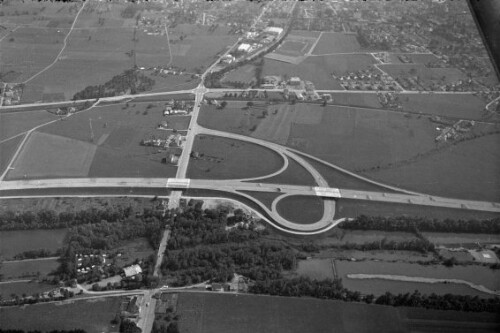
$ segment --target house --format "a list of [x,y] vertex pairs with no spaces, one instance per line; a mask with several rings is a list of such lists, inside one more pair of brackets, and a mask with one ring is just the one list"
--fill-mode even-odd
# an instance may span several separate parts
[[251,45],[246,43],[243,43],[239,45],[237,49],[238,51],[249,52],[252,47]]
[[213,283],[211,289],[213,291],[221,292],[224,291],[224,286],[220,283]]
[[125,277],[133,277],[137,275],[142,273],[142,270],[140,266],[136,264],[137,265],[132,265],[124,268],[123,270],[125,275]]
[[230,54],[228,54],[223,57],[222,56],[221,62],[227,64],[229,64],[235,61],[235,57]]
[[283,32],[283,28],[275,27],[268,27],[263,31],[266,33],[272,34],[278,36]]
[[291,77],[289,81],[289,84],[293,86],[299,86],[301,83],[301,81],[299,77]]

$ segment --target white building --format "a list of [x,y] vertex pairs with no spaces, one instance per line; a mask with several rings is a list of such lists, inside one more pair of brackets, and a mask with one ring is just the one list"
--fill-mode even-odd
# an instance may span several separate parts
[[239,51],[248,52],[250,51],[248,50],[250,50],[252,46],[251,45],[246,43],[243,43],[239,45],[237,50]]
[[283,32],[283,28],[275,27],[267,27],[263,32],[273,34],[279,36]]
[[142,273],[142,270],[140,266],[138,265],[133,265],[126,267],[123,269],[126,277],[131,277],[136,275]]

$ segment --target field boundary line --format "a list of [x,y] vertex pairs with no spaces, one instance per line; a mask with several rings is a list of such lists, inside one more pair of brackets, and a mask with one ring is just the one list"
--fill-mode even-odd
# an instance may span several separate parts
[[73,30],[79,16],[83,10],[87,2],[88,1],[84,2],[82,6],[78,12],[68,33],[64,39],[62,48],[58,54],[53,62],[43,69],[26,80],[21,83],[25,84],[32,80],[55,65],[64,51],[67,45],[67,42],[68,38]]
[[167,44],[169,52],[169,61],[166,66],[167,67],[169,67],[171,64],[173,59],[172,58],[171,48],[170,46],[168,30],[167,24],[165,22],[165,30],[167,38]]
[[20,133],[19,133],[13,136],[6,139],[1,140],[0,143],[1,144],[5,142],[9,141],[19,136],[23,135],[27,133],[27,131],[25,131]]

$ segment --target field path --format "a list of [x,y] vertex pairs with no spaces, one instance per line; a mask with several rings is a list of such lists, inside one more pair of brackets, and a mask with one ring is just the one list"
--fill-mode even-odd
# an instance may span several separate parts
[[80,14],[84,8],[87,2],[83,2],[83,4],[76,16],[68,33],[64,39],[62,48],[58,54],[53,62],[46,67],[23,82],[21,83],[25,84],[32,80],[38,76],[52,67],[59,59],[61,55],[64,51],[67,45],[67,42],[68,38],[73,30],[78,18]]

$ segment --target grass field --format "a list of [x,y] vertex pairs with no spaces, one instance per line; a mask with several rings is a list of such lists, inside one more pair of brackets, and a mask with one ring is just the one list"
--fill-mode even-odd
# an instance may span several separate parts
[[40,273],[40,279],[48,275],[59,267],[59,262],[55,259],[48,259],[46,260],[27,260],[19,262],[3,262],[0,270],[0,274],[3,275],[3,279],[15,279],[36,278]]
[[191,159],[188,167],[187,178],[216,179],[250,178],[267,175],[279,169],[283,164],[281,157],[272,151],[263,147],[253,144],[230,139],[203,135],[195,138],[193,150],[201,155],[198,159]]
[[399,96],[403,106],[404,111],[432,114],[439,116],[452,117],[463,119],[469,119],[478,120],[483,117],[484,109],[486,103],[478,97],[471,95],[444,95],[428,94],[424,95],[412,94],[407,94],[401,93]]
[[292,222],[302,224],[311,224],[320,220],[323,215],[324,204],[322,199],[318,197],[297,195],[284,198],[277,203],[277,211],[282,217]]
[[354,34],[334,33],[323,33],[321,36],[319,41],[312,53],[316,55],[328,54],[335,53],[345,53],[358,52],[361,48]]
[[0,73],[6,74],[9,73],[4,79],[8,82],[14,82],[19,83],[29,78],[53,62],[63,46],[63,41],[69,30],[68,28],[62,28],[57,30],[38,27],[21,26],[0,42],[0,48],[2,51],[2,55],[0,59]]
[[[416,264],[367,261],[362,262],[340,261],[335,261],[335,266],[345,287],[352,290],[358,290],[364,293],[372,292],[376,294],[381,294],[387,291],[377,288],[373,283],[373,279],[365,280],[349,279],[346,274],[369,274],[400,275],[416,277],[421,277],[441,279],[458,279],[468,281],[478,285],[482,285],[491,290],[498,290],[500,287],[500,272],[487,267],[474,265],[446,267],[441,265],[437,266],[428,265],[424,266]],[[409,293],[416,289],[426,288],[428,293],[432,290],[437,293],[444,293],[454,289],[448,289],[446,284],[432,284],[400,282],[398,280],[396,288],[400,288],[405,285]],[[472,295],[483,294],[468,287],[459,286],[454,294],[461,294],[469,288]],[[385,280],[382,282],[391,282],[386,286],[390,286],[394,282]],[[453,283],[451,286],[456,287]]]
[[242,82],[248,84],[250,84],[255,81],[255,71],[256,67],[255,66],[251,64],[247,64],[247,65],[242,66],[230,72],[225,75],[222,81],[222,83],[230,81]]
[[[162,164],[161,159],[165,157],[167,153],[159,153],[157,148],[140,145],[141,140],[154,137],[159,138],[166,138],[172,131],[159,130],[158,126],[162,121],[170,119],[170,125],[180,129],[185,129],[188,117],[163,117],[163,103],[158,102],[144,103],[136,103],[130,102],[128,107],[122,104],[118,104],[95,108],[75,115],[63,121],[59,121],[40,129],[45,133],[78,140],[78,142],[91,145],[96,151],[87,172],[91,177],[135,177],[142,176],[161,177],[175,174],[175,166]],[[94,138],[93,142],[89,142],[91,134],[89,118],[91,119]]]
[[289,158],[289,165],[285,171],[277,175],[272,177],[254,181],[260,183],[288,184],[294,185],[315,186],[317,185],[313,178],[307,170],[303,168],[300,164]]
[[21,329],[27,331],[39,330],[41,331],[82,329],[89,333],[116,332],[119,328],[110,324],[114,318],[120,307],[121,297],[110,297],[90,300],[80,300],[65,304],[44,304],[28,306],[24,308],[18,307],[4,308],[0,309],[0,320],[3,329]]
[[334,274],[332,262],[332,259],[312,259],[308,260],[302,260],[298,261],[297,268],[295,272],[297,275],[309,277],[309,278],[318,280],[329,279],[334,279]]
[[414,233],[404,232],[389,232],[373,230],[352,230],[336,228],[325,238],[316,241],[315,243],[319,245],[332,245],[339,246],[347,243],[354,244],[362,244],[382,241],[382,240],[399,242],[403,242],[418,239]]
[[0,113],[0,140],[4,140],[13,136],[31,129],[36,126],[58,119],[58,116],[48,112],[44,111],[29,111],[25,112]]
[[245,191],[240,191],[243,193],[251,196],[259,201],[263,204],[269,209],[271,209],[273,200],[282,194],[278,193],[270,192],[265,192]]
[[355,106],[373,108],[381,108],[381,105],[376,95],[377,94],[369,93],[364,94],[360,93],[352,94],[354,93],[346,93],[339,92],[335,93],[331,93],[333,99],[332,103],[338,105],[351,106]]
[[2,143],[0,143],[0,173],[3,173],[5,169],[8,165],[19,145],[23,139],[23,138],[22,134],[21,136],[9,140]]
[[[34,281],[32,282],[18,282],[0,283],[0,295],[2,295],[4,299],[9,299],[11,294],[15,294],[21,296],[24,294],[28,295],[32,295],[38,293],[45,292],[54,289],[56,286],[49,284],[39,283]],[[0,320],[1,318],[1,311],[0,313]]]
[[402,216],[409,216],[433,218],[443,220],[448,218],[453,219],[486,219],[500,216],[498,213],[483,212],[459,209],[445,208],[413,205],[388,203],[346,199],[341,199],[337,201],[335,218],[350,217],[356,217],[360,215],[393,217]]
[[284,76],[285,74],[290,77],[297,76],[304,80],[312,81],[316,89],[342,89],[339,83],[332,77],[332,73],[338,76],[348,72],[365,69],[371,66],[376,61],[369,55],[362,55],[334,55],[309,57],[298,65],[286,63],[274,60],[264,59],[263,75],[279,75]]
[[[70,99],[77,92],[90,85],[102,84],[127,69],[132,69],[135,63],[138,67],[168,66],[170,60],[167,34],[161,34],[156,36],[148,35],[141,29],[134,31],[135,19],[123,19],[119,13],[125,8],[125,4],[106,4],[92,3],[85,8],[78,18],[74,29],[68,38],[66,47],[54,66],[31,81],[26,85],[22,98],[23,102],[58,100]],[[36,57],[51,59],[44,62],[45,66],[52,62],[62,47],[62,41],[67,31],[61,28],[59,33],[62,37],[52,37],[56,42],[57,49],[54,54],[47,51],[38,55],[38,46]],[[173,77],[165,80],[159,79],[159,89],[170,90],[181,84],[186,86],[185,77]],[[51,36],[57,36],[54,29],[46,29],[51,32]],[[27,50],[26,54],[31,54],[28,47],[21,47]],[[37,72],[42,68],[35,67],[32,71]]]
[[422,234],[431,242],[435,244],[441,245],[456,244],[472,244],[477,245],[477,243],[484,244],[496,244],[500,243],[500,235],[496,234],[477,234],[443,233],[439,233],[423,232]]
[[426,119],[414,117],[407,117],[403,114],[374,110],[334,106],[322,107],[318,105],[309,105],[301,112],[306,113],[315,109],[323,113],[318,124],[302,124],[294,123],[291,127],[287,145],[315,156],[331,163],[353,170],[369,167],[375,167],[379,165],[407,159],[418,154],[434,148],[435,126]]
[[83,177],[87,175],[96,150],[96,146],[85,142],[39,132],[33,132],[19,155],[14,162],[13,169],[8,172],[7,179],[28,179],[39,178],[62,177]]
[[406,189],[437,195],[468,199],[500,202],[500,153],[498,146],[500,134],[485,136],[458,144],[409,164],[397,167],[365,173],[369,177],[390,184],[402,187]]
[[[495,332],[498,327],[498,318],[495,314],[485,313],[466,313],[451,311],[436,311],[410,308],[382,306],[304,298],[295,298],[242,295],[232,295],[183,293],[179,295],[178,314],[180,318],[179,327],[181,332],[194,333],[231,332],[235,333],[272,332],[278,333],[321,332],[351,333],[378,332],[390,333],[394,332],[405,333],[416,332],[415,327],[418,327],[418,332],[430,333],[440,331],[451,331],[459,333],[469,332],[476,329],[486,332]],[[462,325],[459,321],[467,321],[467,326]]]
[[[228,47],[236,42],[238,35],[228,35],[229,27],[219,27],[212,32],[208,32],[208,26],[201,26],[186,24],[179,24],[174,28],[169,29],[169,36],[172,55],[172,65],[184,68],[189,72],[194,72],[197,68],[202,72],[217,59],[217,55],[223,53]],[[181,34],[185,36],[181,41],[180,39]]]
[[63,247],[63,241],[67,231],[66,229],[55,229],[53,230],[32,230],[10,231],[0,231],[0,258],[5,259],[10,259],[15,255],[27,251],[42,249],[45,249],[53,252]]
[[330,187],[334,187],[344,189],[351,189],[371,191],[380,192],[393,192],[393,191],[384,187],[376,185],[360,179],[339,171],[329,166],[309,158],[303,157],[306,161],[312,165],[325,179],[328,183]]

